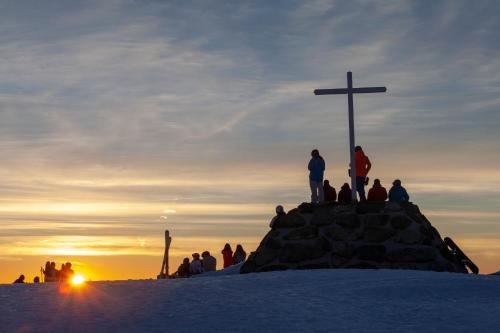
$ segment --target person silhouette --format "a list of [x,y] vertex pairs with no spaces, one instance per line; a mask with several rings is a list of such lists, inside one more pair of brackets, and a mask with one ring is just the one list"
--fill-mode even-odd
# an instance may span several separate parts
[[344,183],[338,195],[338,202],[341,203],[351,203],[352,201],[352,192],[350,187],[348,183]]
[[25,277],[22,273],[17,280],[16,278],[16,280],[12,283],[16,284],[20,284],[24,283]]
[[381,186],[380,180],[379,179],[375,179],[372,188],[369,190],[368,195],[367,201],[372,202],[384,202],[388,197],[385,187]]
[[313,149],[311,153],[311,159],[308,165],[308,169],[310,172],[309,177],[311,192],[311,203],[322,203],[324,200],[323,183],[323,179],[325,167],[325,162],[317,149]]
[[397,180],[394,180],[393,185],[389,192],[389,201],[392,202],[399,202],[397,203],[404,202],[408,202],[409,200],[409,196],[405,188],[401,185],[401,181],[399,179],[395,179]]
[[327,180],[325,179],[323,184],[324,194],[324,198],[326,202],[335,202],[337,198],[337,194],[335,188],[330,185],[329,180]]

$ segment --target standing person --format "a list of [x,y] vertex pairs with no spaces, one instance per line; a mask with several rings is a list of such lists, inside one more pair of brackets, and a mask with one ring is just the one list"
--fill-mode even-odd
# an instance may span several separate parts
[[323,183],[323,179],[325,167],[325,162],[319,153],[318,149],[314,149],[311,153],[312,157],[308,165],[308,169],[310,172],[309,176],[311,192],[311,203],[322,203],[324,200]]
[[381,186],[380,180],[379,179],[375,179],[372,188],[369,190],[368,195],[367,201],[372,202],[384,202],[388,197],[385,187]]
[[368,157],[364,153],[361,146],[356,146],[355,149],[356,177],[356,190],[358,193],[361,202],[366,201],[365,189],[364,188],[367,184],[367,180],[368,180],[367,176],[371,168],[371,163]]
[[223,250],[221,252],[223,256],[224,266],[222,267],[226,268],[234,264],[233,259],[233,252],[231,248],[230,244],[226,243]]
[[326,202],[335,202],[337,198],[337,194],[335,188],[330,185],[328,180],[325,179],[323,184],[324,192],[324,198]]
[[190,274],[194,275],[202,273],[202,266],[199,253],[193,253],[192,255],[193,259],[190,264],[189,269]]
[[393,187],[390,189],[389,194],[389,201],[392,202],[399,202],[397,203],[404,202],[408,202],[409,200],[409,196],[405,188],[401,186],[401,182],[399,179],[395,179],[393,183]]
[[216,271],[216,258],[212,256],[211,256],[209,251],[204,251],[202,254],[202,259],[203,257],[202,263],[203,271],[205,272]]
[[233,258],[233,263],[236,264],[240,263],[245,261],[246,257],[246,253],[243,248],[241,244],[238,244],[234,253]]

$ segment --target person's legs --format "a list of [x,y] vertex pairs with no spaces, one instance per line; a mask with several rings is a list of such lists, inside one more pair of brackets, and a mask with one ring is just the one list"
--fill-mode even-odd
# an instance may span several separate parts
[[310,180],[311,196],[311,203],[316,203],[318,201],[317,190],[317,182],[312,180]]
[[357,176],[356,179],[356,189],[359,195],[360,201],[366,201],[365,191],[364,186],[365,188],[365,177],[361,177]]
[[318,191],[319,195],[319,203],[323,203],[324,201],[324,192],[323,183],[324,182],[321,181],[317,182]]

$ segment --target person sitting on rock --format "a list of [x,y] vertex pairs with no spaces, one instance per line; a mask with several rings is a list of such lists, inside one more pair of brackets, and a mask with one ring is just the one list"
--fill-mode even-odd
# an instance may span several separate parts
[[317,149],[313,149],[311,153],[312,157],[308,165],[308,169],[310,172],[309,176],[311,192],[311,203],[322,203],[324,200],[323,183],[323,179],[325,167],[325,162]]
[[189,258],[185,257],[187,258],[184,258],[182,263],[178,268],[177,272],[172,276],[176,277],[179,277],[186,278],[190,276],[190,265]]
[[280,217],[287,215],[286,214],[283,207],[284,206],[278,205],[275,210],[276,212],[276,216],[274,217],[273,218],[270,223],[270,228],[273,229],[275,228],[276,224]]
[[203,257],[202,263],[202,267],[204,272],[216,271],[216,258],[212,256],[211,256],[209,251],[204,251],[202,254],[202,259]]
[[236,264],[240,263],[245,261],[246,257],[246,253],[243,248],[241,244],[238,244],[234,253],[233,258],[233,263]]
[[224,266],[224,268],[226,268],[234,264],[233,261],[233,252],[231,248],[230,244],[226,243],[223,250],[221,252],[223,256]]
[[338,195],[338,202],[341,203],[351,203],[352,199],[352,192],[350,187],[348,183],[344,183],[344,184],[341,188],[341,189]]
[[392,202],[398,202],[396,203],[404,202],[408,202],[409,200],[409,196],[405,188],[401,186],[401,182],[399,179],[395,179],[397,180],[394,180],[393,185],[389,192],[389,201]]
[[201,274],[202,272],[202,266],[199,253],[193,253],[192,255],[193,259],[190,264],[189,270],[191,275]]
[[24,283],[25,277],[23,274],[21,274],[18,279],[16,279],[13,283],[15,284]]
[[323,184],[324,196],[326,202],[335,202],[337,198],[337,194],[335,188],[330,185],[328,180],[325,179]]
[[381,186],[380,180],[375,178],[373,186],[370,190],[369,189],[367,201],[372,202],[383,202],[387,200],[388,196],[385,187]]

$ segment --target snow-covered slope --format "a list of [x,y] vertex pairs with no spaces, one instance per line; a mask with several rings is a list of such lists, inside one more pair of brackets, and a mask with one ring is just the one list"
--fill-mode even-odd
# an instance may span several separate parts
[[419,331],[432,332],[500,332],[500,277],[428,272],[388,270],[337,270],[290,271],[240,275],[220,275],[199,279],[102,282],[89,283],[83,288],[65,294],[59,292],[56,285],[0,285],[0,327],[2,332],[166,332],[170,331],[185,332],[273,332],[277,331],[298,332],[320,331],[325,332],[415,332]]

